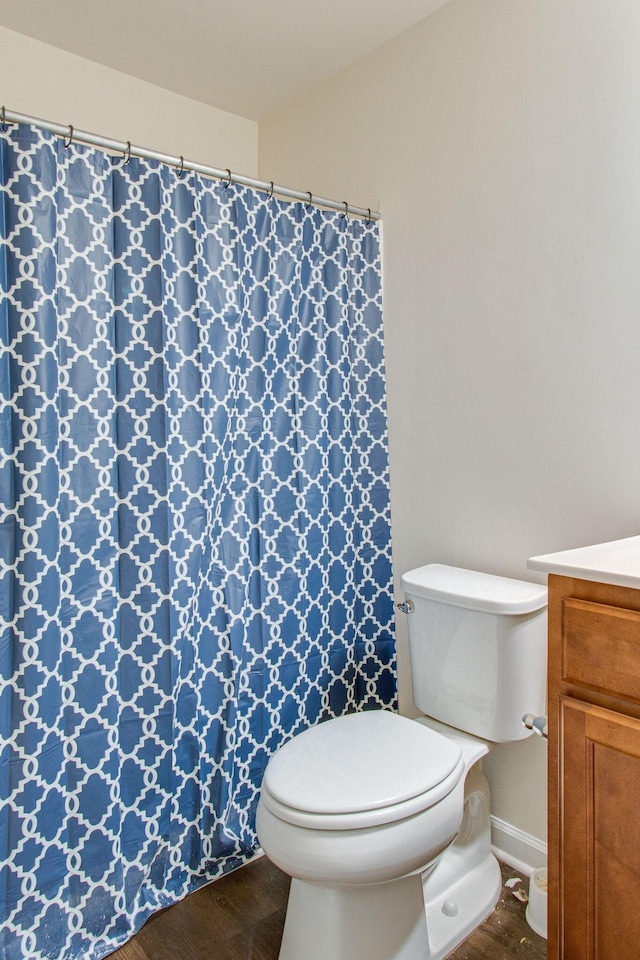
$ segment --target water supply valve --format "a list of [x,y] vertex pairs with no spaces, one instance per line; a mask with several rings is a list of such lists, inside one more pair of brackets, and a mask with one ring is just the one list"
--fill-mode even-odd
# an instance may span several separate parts
[[531,730],[544,739],[548,739],[548,718],[545,716],[535,716],[532,714],[525,714],[522,718],[522,723],[526,728]]

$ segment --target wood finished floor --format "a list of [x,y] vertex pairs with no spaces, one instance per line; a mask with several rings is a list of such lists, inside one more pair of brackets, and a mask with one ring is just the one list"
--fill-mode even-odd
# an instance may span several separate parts
[[[284,921],[289,884],[287,877],[263,857],[192,894],[178,904],[152,916],[134,938],[110,955],[110,960],[245,960],[277,960]],[[496,911],[451,955],[448,960],[546,960],[546,941],[535,934],[525,921],[525,907],[504,884]],[[503,865],[503,881],[520,874]],[[522,887],[528,890],[528,883],[523,881]]]

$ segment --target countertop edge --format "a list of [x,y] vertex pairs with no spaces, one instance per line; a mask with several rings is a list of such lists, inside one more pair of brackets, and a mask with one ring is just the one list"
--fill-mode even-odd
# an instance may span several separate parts
[[547,561],[540,561],[533,559],[527,562],[527,569],[582,580],[606,583],[610,585],[640,589],[640,577],[601,569],[592,569]]
[[527,562],[527,567],[532,570],[585,580],[635,589],[640,589],[640,534],[627,538],[530,557]]

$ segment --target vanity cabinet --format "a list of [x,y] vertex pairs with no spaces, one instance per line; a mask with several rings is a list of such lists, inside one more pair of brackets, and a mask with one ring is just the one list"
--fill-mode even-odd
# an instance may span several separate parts
[[552,574],[549,578],[549,633],[548,722],[549,772],[549,845],[548,960],[637,960],[640,956],[640,590]]

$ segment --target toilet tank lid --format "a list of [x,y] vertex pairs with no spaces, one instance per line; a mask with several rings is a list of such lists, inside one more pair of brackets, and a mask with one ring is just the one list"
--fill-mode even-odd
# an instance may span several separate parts
[[417,568],[403,575],[401,583],[405,594],[428,599],[476,611],[506,615],[519,615],[537,611],[547,606],[547,588],[540,584],[497,576],[480,572],[434,563]]

